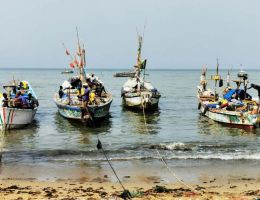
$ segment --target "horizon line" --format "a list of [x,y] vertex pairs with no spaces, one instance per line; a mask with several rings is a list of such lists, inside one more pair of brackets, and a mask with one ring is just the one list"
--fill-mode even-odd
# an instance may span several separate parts
[[[51,70],[53,69],[58,70],[77,70],[67,67],[68,68],[60,67],[38,67],[19,67],[15,66],[17,67],[0,67],[0,70],[17,69],[33,69],[38,70],[36,69],[44,70],[42,69]],[[163,67],[153,67],[151,68],[147,68],[147,70],[200,70],[203,68],[201,67],[196,68],[194,67],[181,67],[175,68]],[[133,68],[129,68],[111,67],[87,67],[87,69],[96,70],[124,70],[131,71],[132,69]],[[241,70],[241,68],[240,67],[236,68],[233,67],[232,69],[223,67],[225,68],[220,68],[220,70]],[[249,67],[251,68],[243,69],[244,70],[260,70],[258,67]],[[217,68],[211,67],[206,68],[209,70],[214,70]]]

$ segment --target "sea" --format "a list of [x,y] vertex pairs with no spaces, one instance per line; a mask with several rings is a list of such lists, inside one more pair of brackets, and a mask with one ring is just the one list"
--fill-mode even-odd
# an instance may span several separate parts
[[[215,122],[200,114],[196,95],[201,73],[200,69],[188,70],[146,70],[145,79],[150,81],[160,92],[162,96],[159,103],[159,108],[153,112],[145,113],[147,127],[146,129],[143,112],[127,110],[122,106],[121,87],[128,78],[116,78],[112,76],[123,69],[87,69],[88,73],[93,73],[103,81],[107,90],[113,94],[113,100],[108,118],[94,127],[88,127],[83,124],[68,120],[59,115],[57,108],[53,100],[54,95],[63,81],[68,79],[72,75],[61,74],[62,69],[40,69],[36,68],[24,69],[6,68],[0,70],[0,82],[1,86],[12,80],[28,80],[38,97],[40,105],[35,118],[32,124],[22,129],[9,131],[2,133],[1,140],[2,159],[1,168],[6,170],[10,169],[14,171],[22,167],[64,170],[71,167],[75,168],[98,169],[108,164],[102,151],[98,150],[96,146],[99,138],[110,162],[115,166],[120,165],[123,169],[140,162],[144,166],[153,166],[153,162],[157,166],[164,167],[160,161],[161,155],[173,169],[181,169],[187,167],[204,168],[227,166],[232,170],[238,166],[250,167],[259,173],[260,161],[260,129],[245,129],[232,127]],[[260,70],[247,70],[249,77],[249,83],[260,84]],[[44,175],[26,173],[34,178],[45,179]],[[237,71],[232,69],[231,74],[232,79],[236,79]],[[257,92],[250,88],[249,93],[257,98]],[[226,79],[227,71],[220,71],[222,78]],[[0,176],[7,178],[12,175],[5,175],[3,169]],[[216,72],[208,69],[208,77]],[[214,87],[213,83],[208,79],[208,85]],[[218,92],[224,88],[217,88]],[[54,178],[53,174],[47,178]]]

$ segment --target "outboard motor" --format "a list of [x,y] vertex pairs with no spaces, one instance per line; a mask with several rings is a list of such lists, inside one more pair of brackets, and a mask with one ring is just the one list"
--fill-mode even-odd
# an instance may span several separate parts
[[241,70],[238,74],[237,73],[238,78],[242,78],[243,80],[247,80],[248,78],[248,74],[244,71]]

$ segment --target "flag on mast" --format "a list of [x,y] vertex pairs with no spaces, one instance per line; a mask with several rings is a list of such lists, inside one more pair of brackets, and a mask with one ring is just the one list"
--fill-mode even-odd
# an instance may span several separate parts
[[74,63],[76,66],[79,66],[79,63],[76,57],[75,56]]
[[74,62],[71,62],[70,65],[71,68],[74,68],[75,67]]
[[70,55],[69,51],[68,50],[67,48],[66,50],[66,55]]

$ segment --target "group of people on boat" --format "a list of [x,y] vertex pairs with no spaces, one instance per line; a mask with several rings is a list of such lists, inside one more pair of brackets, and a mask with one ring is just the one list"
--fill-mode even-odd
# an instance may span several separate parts
[[[61,99],[65,97],[66,98],[72,98],[73,89],[75,92],[76,90],[76,95],[78,103],[82,103],[83,107],[85,107],[88,105],[99,104],[102,99],[102,94],[106,93],[106,91],[104,87],[102,82],[93,74],[86,76],[86,80],[83,84],[79,77],[74,77],[70,79],[70,83],[69,84],[65,84],[65,86],[60,86],[59,92],[59,98]],[[67,90],[67,94],[63,91]]]
[[227,110],[232,111],[239,110],[243,110],[248,109],[247,105],[245,102],[245,101],[248,103],[252,102],[252,96],[247,93],[244,89],[233,89],[230,87],[226,87],[224,91],[223,92],[223,97],[222,99],[218,101],[218,107],[220,108],[224,108]]
[[[229,111],[235,111],[244,112],[251,111],[249,112],[254,113],[257,111],[258,107],[256,101],[253,100],[251,95],[247,92],[251,87],[246,86],[248,85],[247,75],[246,73],[242,71],[238,73],[238,76],[239,80],[233,80],[236,84],[237,88],[232,88],[230,87],[229,78],[227,78],[228,82],[227,83],[227,87],[224,89],[222,98],[219,98],[217,93],[214,94],[211,90],[206,88],[207,84],[207,82],[205,78],[206,74],[206,73],[205,69],[203,69],[201,78],[200,82],[199,91],[201,91],[199,96],[201,100],[207,102],[207,108],[214,108],[221,109]],[[222,87],[223,84],[219,84],[219,87]],[[241,88],[241,86],[242,85],[245,87]]]
[[37,99],[33,96],[31,92],[29,92],[29,87],[27,83],[22,81],[17,85],[19,86],[13,85],[9,86],[5,86],[8,91],[7,87],[8,88],[13,88],[8,92],[4,92],[2,95],[2,107],[18,108],[25,109],[34,109],[34,108],[39,106],[39,103]]

